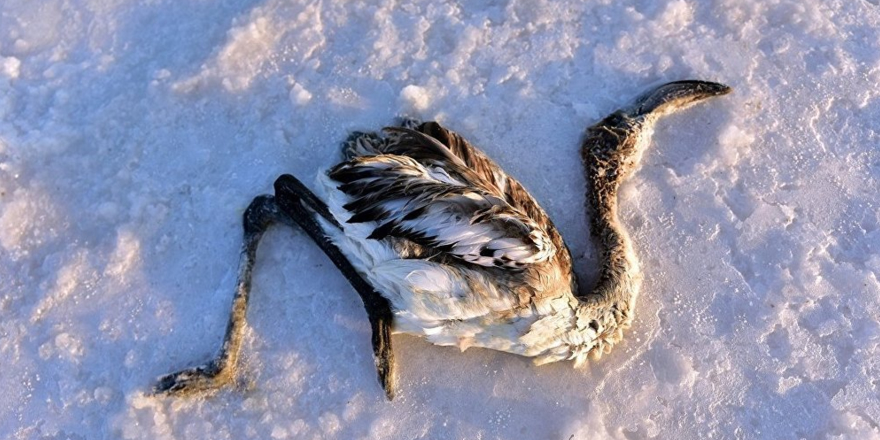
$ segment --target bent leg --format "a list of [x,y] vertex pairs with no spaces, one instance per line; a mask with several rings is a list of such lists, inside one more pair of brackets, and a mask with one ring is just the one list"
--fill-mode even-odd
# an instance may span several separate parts
[[246,314],[250,293],[253,268],[259,243],[264,233],[272,224],[280,222],[292,225],[292,221],[278,209],[272,196],[263,195],[255,198],[248,207],[243,216],[244,242],[242,246],[237,284],[230,316],[227,326],[223,343],[217,357],[203,365],[187,369],[160,377],[153,389],[153,393],[188,394],[217,389],[228,384],[234,380],[246,322]]
[[393,314],[389,302],[375,291],[356,271],[344,255],[328,238],[315,217],[319,215],[335,226],[340,227],[323,202],[292,176],[286,175],[276,180],[276,197],[265,195],[255,198],[246,211],[243,218],[244,236],[237,284],[232,308],[223,343],[217,357],[203,365],[187,369],[160,377],[153,390],[156,394],[164,393],[181,395],[214,390],[226,385],[234,380],[243,337],[253,269],[259,242],[268,227],[279,222],[292,226],[297,225],[305,231],[336,265],[362,298],[372,327],[372,341],[379,380],[389,399],[394,397],[395,366],[391,343],[391,327],[393,323]]
[[350,262],[335,244],[328,238],[310,210],[317,213],[328,212],[326,205],[311,193],[304,185],[291,175],[283,175],[275,181],[276,202],[280,210],[299,225],[326,254],[360,295],[372,327],[372,342],[378,378],[389,400],[393,399],[395,391],[395,362],[392,349],[391,334],[393,322],[393,313],[389,301],[383,297],[365,280],[356,271]]

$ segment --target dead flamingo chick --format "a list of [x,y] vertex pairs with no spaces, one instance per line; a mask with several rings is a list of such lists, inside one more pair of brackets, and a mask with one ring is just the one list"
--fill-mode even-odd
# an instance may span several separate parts
[[573,359],[575,366],[609,351],[630,324],[642,277],[629,236],[618,219],[618,190],[621,182],[633,172],[648,144],[654,122],[662,114],[732,90],[727,85],[692,80],[667,83],[654,89],[589,128],[581,152],[585,169],[592,234],[598,246],[600,266],[597,284],[590,290],[578,291],[570,253],[549,217],[524,187],[463,138],[433,122],[419,124],[409,119],[399,127],[384,129],[384,134],[354,133],[345,144],[345,160],[320,176],[320,198],[293,176],[283,174],[275,183],[275,194],[256,197],[244,214],[244,242],[232,311],[219,356],[205,364],[161,377],[154,389],[157,393],[180,394],[215,389],[233,381],[241,346],[256,250],[263,234],[272,223],[301,227],[339,268],[363,300],[372,328],[372,342],[380,382],[390,400],[395,391],[391,332],[402,332],[423,336],[434,344],[488,348],[535,358],[537,364]]

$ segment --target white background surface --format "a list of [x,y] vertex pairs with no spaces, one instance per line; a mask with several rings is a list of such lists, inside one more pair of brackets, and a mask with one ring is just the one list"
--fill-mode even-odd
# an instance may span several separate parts
[[[876,0],[564,1],[439,2],[250,1],[4,0],[0,10],[0,439],[459,438],[773,439],[880,438],[880,282],[880,149],[880,47]],[[164,399],[143,395],[158,375],[206,360],[218,347],[228,313],[240,241],[240,215],[253,196],[269,191],[276,175],[290,171],[310,184],[317,171],[339,160],[338,145],[349,130],[379,128],[401,114],[439,120],[474,141],[531,190],[559,225],[587,282],[596,261],[586,228],[578,145],[583,129],[652,85],[683,78],[713,79],[735,87],[735,93],[661,120],[641,170],[621,190],[622,215],[636,241],[646,278],[635,322],[624,343],[601,361],[575,371],[568,362],[536,368],[525,358],[477,349],[461,353],[406,336],[395,336],[401,391],[397,400],[386,403],[373,371],[367,320],[356,294],[303,233],[282,228],[269,233],[259,254],[243,370],[251,389],[225,391],[206,399]]]

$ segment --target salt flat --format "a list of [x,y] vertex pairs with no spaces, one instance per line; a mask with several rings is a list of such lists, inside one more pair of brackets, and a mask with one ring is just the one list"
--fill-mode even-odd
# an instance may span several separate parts
[[[0,7],[0,359],[0,437],[15,439],[308,439],[313,438],[442,439],[611,438],[880,439],[880,87],[880,13],[876,0],[606,1],[352,2],[256,1],[5,0]],[[579,371],[565,363],[536,367],[527,359],[496,352],[435,347],[418,338],[395,336],[402,389],[394,403],[385,402],[373,370],[366,313],[346,281],[302,232],[279,228],[269,233],[259,253],[241,388],[194,400],[145,396],[156,376],[206,360],[218,346],[226,321],[237,264],[241,214],[253,196],[270,190],[274,177],[287,171],[307,181],[340,158],[338,146],[348,131],[381,128],[399,114],[438,120],[472,140],[533,192],[566,236],[583,280],[591,280],[596,259],[587,231],[578,144],[585,128],[651,86],[686,77],[724,82],[736,92],[661,120],[641,169],[622,189],[620,210],[636,242],[646,277],[632,329],[616,351]]]

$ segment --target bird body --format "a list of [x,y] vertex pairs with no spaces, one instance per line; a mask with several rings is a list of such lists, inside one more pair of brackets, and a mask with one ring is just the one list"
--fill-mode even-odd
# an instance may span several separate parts
[[[387,139],[370,133],[349,141],[361,145],[349,149],[353,156],[327,173],[318,173],[319,192],[342,229],[326,227],[328,234],[358,270],[393,305],[394,331],[423,336],[436,345],[488,348],[536,358],[540,363],[574,358],[589,351],[593,328],[578,328],[576,289],[570,254],[548,216],[527,191],[478,150],[453,133],[430,121],[419,130],[389,129]],[[444,133],[457,144],[452,149],[425,132]],[[462,157],[483,167],[469,167]],[[457,156],[452,151],[467,151],[467,155]],[[436,148],[436,155],[423,153]]]
[[340,270],[363,300],[373,331],[372,341],[379,379],[389,399],[394,395],[394,365],[391,332],[401,332],[423,336],[437,345],[486,348],[532,357],[537,364],[571,359],[577,365],[608,352],[630,325],[643,277],[629,237],[618,218],[618,192],[621,182],[635,170],[648,144],[654,121],[662,114],[732,90],[725,85],[702,81],[676,81],[659,86],[589,128],[581,150],[586,179],[590,229],[598,251],[598,278],[591,290],[579,291],[568,248],[547,214],[521,185],[462,137],[432,121],[420,125],[409,119],[401,127],[384,128],[384,134],[354,133],[345,144],[345,160],[318,176],[319,195],[314,194],[293,176],[283,175],[275,181],[275,195],[257,196],[245,212],[242,257],[232,311],[220,354],[208,363],[161,377],[155,392],[182,393],[215,389],[233,380],[240,350],[257,246],[266,228],[275,222],[301,227]]

